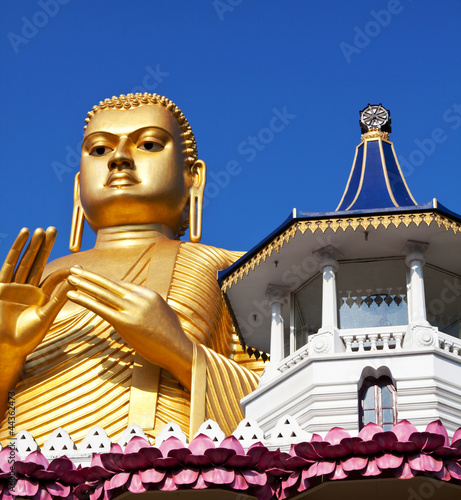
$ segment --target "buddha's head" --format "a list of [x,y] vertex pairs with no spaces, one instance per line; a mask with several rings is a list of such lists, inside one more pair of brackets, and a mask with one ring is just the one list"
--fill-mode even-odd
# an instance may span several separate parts
[[[201,226],[201,200],[205,184],[205,163],[198,159],[195,138],[187,120],[178,107],[167,98],[145,93],[123,95],[102,101],[89,112],[83,141],[80,172],[77,177],[74,198],[74,220],[79,209],[93,230],[109,227],[138,224],[160,224],[168,227],[176,238],[184,234],[190,209],[194,222],[191,228],[191,241],[200,240],[199,231],[195,220],[197,214]],[[71,250],[76,251],[76,246],[71,237]]]

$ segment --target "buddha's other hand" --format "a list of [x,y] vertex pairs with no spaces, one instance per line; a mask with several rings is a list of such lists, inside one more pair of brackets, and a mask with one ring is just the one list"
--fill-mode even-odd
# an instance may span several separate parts
[[[33,351],[43,339],[67,299],[66,293],[71,288],[66,281],[62,282],[70,271],[63,270],[50,276],[39,286],[43,271],[56,237],[56,228],[50,227],[45,231],[40,228],[35,231],[21,259],[20,255],[24,248],[29,237],[29,230],[24,228],[20,231],[5,260],[0,270],[0,357],[2,369],[10,367],[13,372],[22,367],[25,357]],[[14,373],[9,374],[4,371],[1,377],[2,380],[10,376],[14,378]],[[55,287],[62,284],[52,298],[52,293]]]
[[71,267],[71,275],[67,281],[75,289],[67,292],[68,299],[92,311],[108,322],[131,347],[145,359],[168,370],[186,387],[190,389],[191,383],[191,371],[193,355],[193,343],[185,334],[176,313],[159,294],[146,287],[126,282],[115,282],[100,275],[77,267]]

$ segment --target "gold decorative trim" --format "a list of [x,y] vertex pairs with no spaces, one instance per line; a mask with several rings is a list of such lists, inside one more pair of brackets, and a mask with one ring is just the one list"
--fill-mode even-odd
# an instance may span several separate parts
[[372,226],[376,231],[382,225],[386,230],[391,224],[397,228],[403,223],[408,228],[412,223],[418,227],[424,222],[428,227],[434,222],[440,227],[444,227],[447,231],[451,230],[455,233],[461,233],[461,224],[439,214],[430,212],[426,213],[415,213],[380,215],[364,217],[321,219],[317,220],[299,221],[295,223],[288,229],[274,239],[241,267],[235,271],[223,281],[221,288],[224,293],[252,270],[252,271],[275,252],[279,253],[284,244],[287,243],[295,237],[298,231],[303,235],[309,230],[313,235],[318,229],[323,233],[328,230],[332,230],[335,234],[340,228],[344,231],[350,227],[355,232],[360,226],[366,231]]
[[363,141],[373,139],[382,139],[388,141],[389,141],[389,133],[387,132],[381,131],[380,129],[376,128],[369,128],[371,129],[367,132],[361,135],[361,140]]

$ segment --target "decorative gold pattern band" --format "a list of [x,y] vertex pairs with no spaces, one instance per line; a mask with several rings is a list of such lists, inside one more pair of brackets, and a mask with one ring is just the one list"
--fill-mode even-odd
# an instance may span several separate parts
[[328,229],[332,230],[336,233],[340,228],[344,231],[351,227],[355,232],[359,226],[366,230],[373,228],[377,230],[381,225],[386,229],[392,224],[397,228],[402,224],[407,227],[414,223],[418,228],[421,223],[425,223],[428,227],[434,222],[440,227],[444,226],[447,231],[451,229],[455,233],[461,233],[461,224],[437,213],[428,212],[426,213],[414,213],[381,215],[360,217],[323,219],[316,220],[298,221],[285,231],[273,240],[241,267],[224,280],[221,286],[223,292],[225,292],[251,271],[260,265],[261,260],[264,261],[271,256],[274,251],[279,252],[283,245],[293,239],[299,230],[302,234],[309,230],[314,233],[319,229],[323,234]]

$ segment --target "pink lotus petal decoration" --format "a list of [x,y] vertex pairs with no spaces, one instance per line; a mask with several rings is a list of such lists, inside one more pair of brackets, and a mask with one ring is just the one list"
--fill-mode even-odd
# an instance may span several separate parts
[[459,485],[461,499],[461,428],[456,431],[450,444],[446,429],[440,421],[431,422],[424,432],[419,432],[410,422],[401,421],[388,432],[375,424],[367,424],[356,437],[351,437],[346,430],[336,427],[330,430],[324,439],[315,434],[310,441],[293,445],[289,453],[269,450],[259,442],[246,452],[239,441],[233,436],[226,438],[217,446],[208,436],[200,435],[193,439],[187,448],[178,438],[170,437],[157,448],[153,447],[143,438],[135,437],[127,445],[124,451],[119,445],[112,445],[110,453],[94,454],[90,467],[77,467],[66,457],[58,458],[49,463],[40,451],[31,452],[23,461],[16,455],[14,473],[17,480],[14,495],[10,491],[11,467],[8,460],[15,452],[6,446],[0,452],[0,498],[10,500],[16,495],[42,500],[83,499],[97,500],[114,499],[127,492],[143,493],[149,490],[170,491],[189,489],[221,488],[254,496],[260,500],[289,499],[325,481],[343,481],[349,479],[387,477],[406,479],[427,473],[434,479]]

